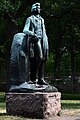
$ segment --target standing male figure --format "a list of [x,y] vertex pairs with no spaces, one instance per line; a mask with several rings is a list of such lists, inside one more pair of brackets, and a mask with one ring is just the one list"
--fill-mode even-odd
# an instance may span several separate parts
[[44,66],[46,59],[47,61],[48,53],[48,39],[46,33],[44,22],[44,20],[40,15],[40,3],[35,3],[34,5],[33,3],[31,10],[32,14],[31,16],[27,18],[23,31],[23,33],[27,34],[28,36],[29,37],[35,40],[39,40],[38,41],[37,43],[30,43],[29,47],[30,47],[29,55],[30,57],[30,78],[33,83],[37,80],[35,79],[38,79],[37,84],[44,85],[48,84],[44,81]]

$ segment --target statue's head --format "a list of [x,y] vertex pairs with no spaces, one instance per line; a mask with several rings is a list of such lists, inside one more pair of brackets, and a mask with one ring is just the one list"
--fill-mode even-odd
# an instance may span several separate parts
[[40,14],[40,9],[41,11],[40,7],[40,3],[36,3],[32,5],[31,11],[32,13],[38,15],[36,14]]

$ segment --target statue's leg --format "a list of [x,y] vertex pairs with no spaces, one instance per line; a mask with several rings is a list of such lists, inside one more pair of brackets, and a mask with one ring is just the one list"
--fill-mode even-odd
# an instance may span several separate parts
[[39,80],[44,79],[44,63],[45,62],[41,61],[38,71],[38,78]]
[[36,81],[37,76],[37,72],[40,64],[40,59],[30,58],[30,78],[32,82]]
[[36,83],[41,84],[47,85],[48,83],[47,84],[44,80],[44,66],[45,62],[46,61],[42,60],[38,69],[38,82]]

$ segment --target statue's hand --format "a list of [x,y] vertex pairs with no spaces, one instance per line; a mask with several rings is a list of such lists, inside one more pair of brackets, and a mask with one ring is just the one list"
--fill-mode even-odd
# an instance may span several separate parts
[[34,36],[30,37],[30,42],[35,44],[36,43],[38,42],[38,38],[36,34]]

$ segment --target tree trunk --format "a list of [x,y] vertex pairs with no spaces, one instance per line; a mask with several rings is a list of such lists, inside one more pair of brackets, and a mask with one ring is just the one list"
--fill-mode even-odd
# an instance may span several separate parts
[[72,94],[74,91],[74,85],[76,81],[76,62],[75,57],[76,59],[74,47],[75,46],[71,45],[71,51],[70,49],[71,57],[71,76],[72,88]]
[[59,78],[60,76],[60,69],[61,55],[61,51],[60,50],[61,46],[62,34],[61,35],[60,31],[58,31],[56,36],[55,49],[55,59],[54,68],[55,76],[54,74],[55,78]]

